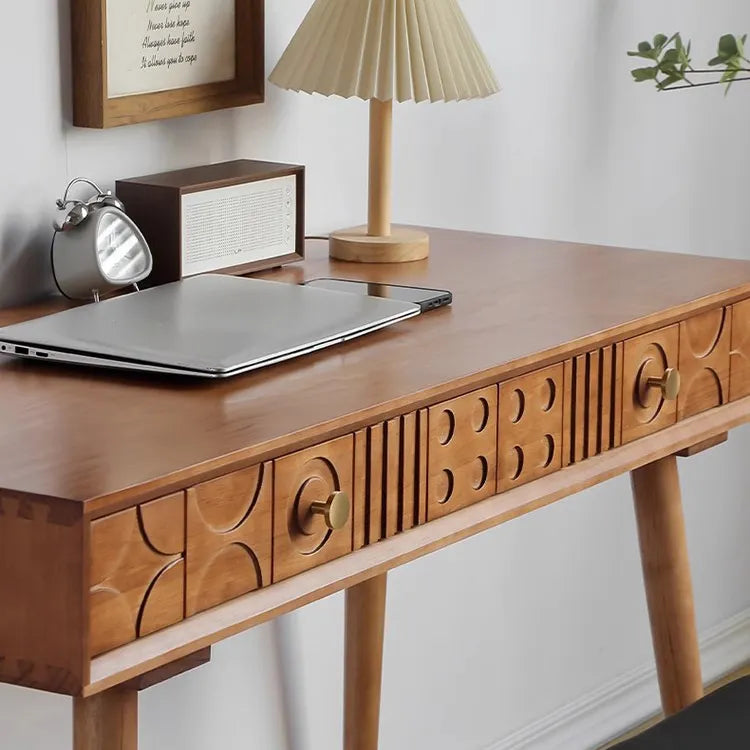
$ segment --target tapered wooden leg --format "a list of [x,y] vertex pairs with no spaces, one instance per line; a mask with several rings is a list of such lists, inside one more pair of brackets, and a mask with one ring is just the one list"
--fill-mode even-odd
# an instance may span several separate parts
[[74,750],[137,750],[138,740],[138,694],[135,689],[115,688],[88,698],[74,698],[74,735],[73,746]]
[[377,750],[379,724],[387,574],[383,574],[346,590],[345,678],[344,750]]
[[676,458],[670,455],[632,472],[632,482],[645,586],[663,710],[666,715],[672,714],[703,697],[699,647],[696,629],[693,595]]

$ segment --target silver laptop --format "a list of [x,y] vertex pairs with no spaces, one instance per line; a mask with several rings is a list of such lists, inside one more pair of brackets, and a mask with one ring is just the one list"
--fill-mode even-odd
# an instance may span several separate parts
[[419,314],[418,304],[283,283],[221,275],[202,275],[6,327],[0,329],[0,353],[42,361],[216,378],[232,376],[313,352],[385,327]]

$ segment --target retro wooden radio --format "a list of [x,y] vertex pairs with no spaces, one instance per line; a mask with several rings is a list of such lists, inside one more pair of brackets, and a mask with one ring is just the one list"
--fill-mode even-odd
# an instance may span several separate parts
[[128,214],[140,229],[148,242],[153,254],[153,270],[146,284],[162,284],[201,273],[216,272],[238,275],[278,266],[304,258],[304,166],[257,161],[240,160],[117,181],[116,195],[127,207]]

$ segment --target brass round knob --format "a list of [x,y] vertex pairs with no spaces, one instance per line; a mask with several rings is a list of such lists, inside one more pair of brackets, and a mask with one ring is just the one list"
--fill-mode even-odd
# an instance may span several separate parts
[[350,500],[348,494],[342,491],[338,491],[331,494],[326,502],[316,502],[311,504],[310,509],[311,513],[323,516],[326,524],[330,530],[337,530],[343,528],[346,524],[349,518],[350,510]]
[[679,394],[681,383],[681,377],[679,371],[674,368],[667,368],[662,377],[649,377],[646,383],[648,388],[659,388],[665,400],[675,400]]

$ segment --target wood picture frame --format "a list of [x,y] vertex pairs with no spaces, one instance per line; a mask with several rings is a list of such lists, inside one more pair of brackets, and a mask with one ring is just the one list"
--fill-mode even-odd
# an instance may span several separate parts
[[265,0],[235,0],[235,75],[233,79],[114,97],[110,96],[108,73],[109,53],[107,19],[108,0],[71,0],[72,21],[71,25],[73,72],[73,124],[80,127],[105,128],[201,113],[263,102],[265,97]]

